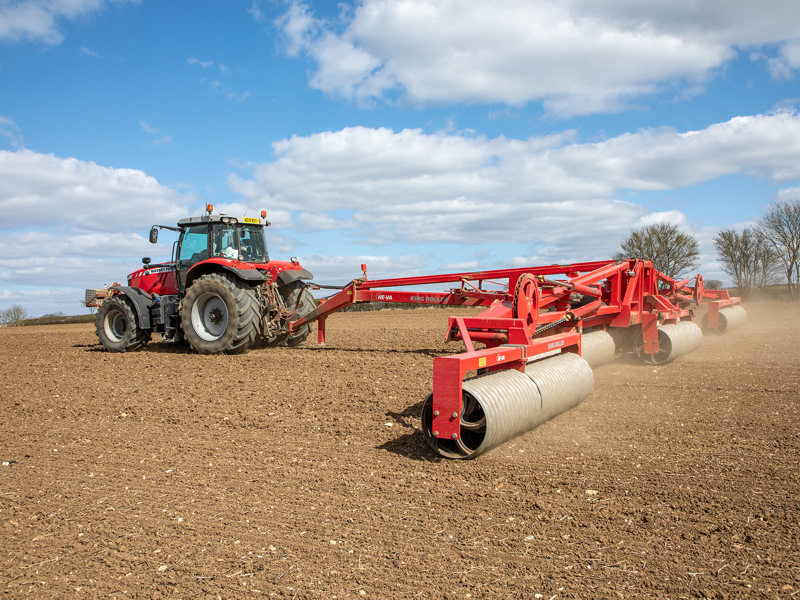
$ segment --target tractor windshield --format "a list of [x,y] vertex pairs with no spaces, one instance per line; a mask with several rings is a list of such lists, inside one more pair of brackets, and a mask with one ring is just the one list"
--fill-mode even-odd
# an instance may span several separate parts
[[264,230],[263,226],[253,225],[239,226],[241,260],[248,262],[265,263],[269,261],[268,254],[265,241]]
[[244,225],[233,223],[213,223],[212,228],[212,255],[249,262],[262,263],[268,262],[268,258],[264,236],[263,227],[256,225]]

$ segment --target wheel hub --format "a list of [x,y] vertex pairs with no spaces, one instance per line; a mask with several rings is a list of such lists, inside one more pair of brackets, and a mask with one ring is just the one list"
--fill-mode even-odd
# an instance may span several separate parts
[[125,317],[120,312],[115,310],[116,311],[110,311],[106,318],[104,326],[107,337],[113,341],[118,342],[122,340],[126,332],[127,325]]
[[192,325],[195,332],[205,341],[214,341],[221,337],[226,331],[228,323],[228,314],[227,307],[221,297],[216,294],[208,293],[199,297],[192,307],[191,313]]
[[209,312],[209,322],[214,325],[219,325],[222,321],[224,317],[222,311],[215,307]]

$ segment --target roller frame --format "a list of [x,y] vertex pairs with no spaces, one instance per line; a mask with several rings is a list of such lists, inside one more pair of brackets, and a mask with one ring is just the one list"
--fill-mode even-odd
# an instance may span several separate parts
[[[446,341],[463,341],[465,353],[433,358],[433,435],[442,439],[459,439],[464,377],[471,372],[488,372],[504,369],[524,370],[529,361],[545,353],[562,352],[581,353],[582,329],[637,328],[641,331],[644,354],[656,354],[659,350],[659,325],[693,320],[693,307],[708,300],[708,327],[719,328],[719,309],[740,304],[740,298],[730,296],[727,291],[705,289],[700,275],[690,279],[677,280],[657,271],[649,260],[630,259],[621,261],[604,261],[375,280],[368,280],[366,265],[361,265],[363,277],[354,280],[303,318],[289,324],[289,331],[295,331],[316,320],[318,324],[318,344],[325,343],[325,319],[332,314],[357,303],[372,302],[487,307],[480,315],[468,317],[456,316],[449,318]],[[436,285],[448,283],[460,286],[439,292],[398,290],[393,288]],[[573,303],[574,294],[581,294],[587,302]],[[485,348],[476,350],[475,343],[483,343]]]

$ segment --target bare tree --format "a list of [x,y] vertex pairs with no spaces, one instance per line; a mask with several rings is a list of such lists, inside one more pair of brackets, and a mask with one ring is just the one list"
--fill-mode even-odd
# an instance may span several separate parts
[[0,324],[15,324],[29,317],[28,316],[27,311],[20,305],[12,305],[10,308],[0,311]]
[[714,244],[722,264],[723,271],[732,277],[735,286],[741,289],[749,289],[766,286],[774,280],[778,263],[778,257],[772,245],[767,241],[758,228],[748,227],[739,232],[733,229],[726,229],[719,232],[713,239]]
[[790,296],[794,298],[800,297],[800,290],[797,286],[800,282],[800,198],[792,201],[773,203],[768,209],[759,226],[759,230],[766,242],[772,246],[783,268],[789,289]]
[[669,223],[662,223],[634,229],[630,234],[621,244],[621,252],[617,253],[612,257],[616,260],[623,260],[627,258],[637,258],[648,259],[652,261],[656,269],[669,276],[677,279],[696,265],[699,254],[697,239],[693,235],[681,232],[677,226]]

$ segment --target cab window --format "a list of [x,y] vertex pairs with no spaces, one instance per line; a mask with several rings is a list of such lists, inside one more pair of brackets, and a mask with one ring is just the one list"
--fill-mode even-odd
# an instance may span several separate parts
[[257,226],[246,225],[240,229],[240,244],[242,260],[244,261],[258,263],[266,263],[269,259],[267,254],[263,227]]
[[232,259],[239,259],[239,243],[235,224],[223,223],[215,223],[212,227],[212,255]]
[[189,226],[184,230],[179,249],[179,261],[188,265],[204,260],[208,257],[208,225]]
[[215,223],[212,227],[212,256],[235,259],[253,263],[267,263],[268,259],[263,231],[263,227],[252,225],[244,225],[233,223]]

